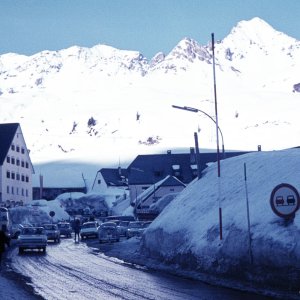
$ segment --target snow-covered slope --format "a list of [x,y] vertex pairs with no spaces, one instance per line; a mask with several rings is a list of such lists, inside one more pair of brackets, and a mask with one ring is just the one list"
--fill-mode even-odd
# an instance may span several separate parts
[[[244,280],[249,286],[253,283],[266,290],[270,287],[284,291],[299,291],[300,267],[300,246],[299,242],[300,224],[300,210],[297,211],[293,222],[287,222],[275,215],[271,208],[270,201],[272,190],[281,183],[288,183],[300,191],[299,177],[300,173],[300,148],[281,151],[255,152],[221,161],[221,178],[217,177],[217,163],[213,164],[206,169],[205,174],[201,179],[192,183],[173,200],[153,222],[143,235],[141,253],[160,260],[168,264],[175,264],[179,272],[183,270],[195,271],[195,276],[205,273],[204,280],[208,280],[208,273],[222,278]],[[219,235],[219,199],[223,214],[223,240]],[[249,202],[251,248],[249,248],[247,214],[247,197]],[[244,180],[244,163],[247,169],[247,181]],[[249,249],[252,250],[253,260],[252,264]]]
[[[86,161],[112,165],[132,160],[138,154],[160,152],[167,149],[188,148],[194,144],[193,137],[194,131],[199,131],[200,148],[215,148],[216,140],[214,123],[202,113],[198,115],[172,109],[171,104],[183,105],[199,108],[214,117],[214,102],[212,64],[212,52],[209,45],[202,46],[190,38],[183,38],[169,54],[159,53],[148,62],[138,51],[119,50],[105,45],[97,45],[91,48],[73,47],[57,51],[44,51],[31,56],[27,56],[10,53],[0,56],[0,123],[20,122],[34,164],[58,160]],[[225,149],[255,150],[260,143],[263,150],[288,148],[299,144],[300,128],[298,113],[300,102],[300,94],[296,85],[300,83],[299,73],[300,65],[300,42],[277,31],[258,18],[247,21],[241,21],[224,40],[216,42],[216,67],[219,125],[223,132]]]

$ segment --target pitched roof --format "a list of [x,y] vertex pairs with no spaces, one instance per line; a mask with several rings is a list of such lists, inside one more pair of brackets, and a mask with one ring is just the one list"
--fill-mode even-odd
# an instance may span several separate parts
[[127,178],[128,174],[127,173],[127,169],[119,168],[102,168],[100,171],[103,177],[103,178],[108,186],[127,186]]
[[152,195],[161,187],[172,186],[181,186],[185,187],[185,184],[183,183],[175,177],[173,176],[167,175],[165,178],[154,184],[149,187],[139,195],[138,195],[136,200],[138,204],[145,201]]
[[19,123],[6,123],[4,124],[0,124],[0,165],[3,165],[3,163],[8,152],[11,144],[16,133]]
[[[180,153],[178,154],[168,153],[165,154],[138,155],[134,161],[128,166],[128,180],[129,184],[149,184],[155,183],[166,177],[168,175],[174,175],[175,168],[180,168],[180,177],[176,176],[185,184],[191,182],[195,177],[195,173],[193,174],[192,166],[196,166],[195,153]],[[217,162],[217,153],[199,153],[200,163],[200,173],[204,170],[209,162]],[[244,154],[249,152],[226,152],[226,158]],[[222,153],[221,158],[222,160]]]

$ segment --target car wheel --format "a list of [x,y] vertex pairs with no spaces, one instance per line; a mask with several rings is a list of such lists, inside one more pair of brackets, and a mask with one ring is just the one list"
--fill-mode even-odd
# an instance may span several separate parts
[[19,254],[23,254],[24,253],[24,249],[20,247],[19,248]]

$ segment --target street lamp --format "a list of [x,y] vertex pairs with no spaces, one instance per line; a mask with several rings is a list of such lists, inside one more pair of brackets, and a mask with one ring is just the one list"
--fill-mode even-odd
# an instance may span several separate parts
[[201,113],[202,113],[212,120],[215,124],[216,125],[221,136],[222,142],[222,146],[223,160],[225,157],[225,152],[224,141],[223,134],[219,126],[217,126],[216,122],[213,117],[212,117],[204,111],[196,108],[191,107],[183,106],[172,105],[173,108],[179,109],[196,113],[200,112]]

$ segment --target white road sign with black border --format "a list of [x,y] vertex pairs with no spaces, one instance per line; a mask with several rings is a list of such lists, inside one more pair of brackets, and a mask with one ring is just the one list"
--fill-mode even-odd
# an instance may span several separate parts
[[285,218],[289,218],[294,217],[295,213],[299,208],[300,204],[300,199],[299,194],[296,188],[291,185],[286,183],[282,183],[282,184],[277,185],[273,190],[271,194],[270,201],[271,207],[275,214],[281,217]]

